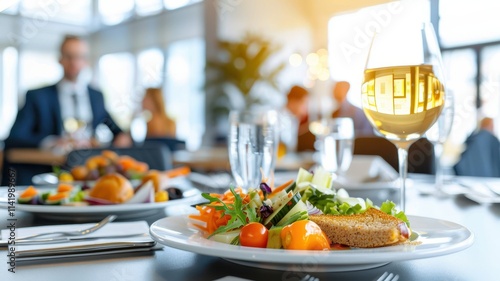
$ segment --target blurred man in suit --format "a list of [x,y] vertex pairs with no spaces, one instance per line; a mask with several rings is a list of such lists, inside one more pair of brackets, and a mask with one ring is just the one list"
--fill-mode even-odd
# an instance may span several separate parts
[[333,97],[338,106],[331,116],[335,118],[340,117],[349,117],[353,119],[355,134],[356,137],[369,136],[374,136],[374,132],[372,126],[365,115],[362,109],[359,108],[350,103],[347,99],[347,95],[349,91],[350,87],[349,82],[345,81],[338,81],[335,85],[333,91]]
[[[9,136],[5,142],[6,148],[19,147],[36,147],[49,148],[60,147],[70,140],[64,136],[64,122],[70,118],[84,122],[92,131],[101,123],[108,126],[114,136],[114,145],[119,146],[127,146],[132,144],[130,137],[122,132],[105,109],[102,93],[90,87],[81,77],[82,70],[88,66],[89,49],[87,44],[82,38],[75,36],[65,36],[60,48],[60,63],[63,68],[64,76],[57,84],[33,90],[27,92],[25,105],[21,109],[18,114]],[[72,143],[73,147],[89,146],[89,143]]]
[[[106,124],[113,134],[113,146],[123,147],[132,145],[132,141],[129,135],[122,132],[105,109],[104,100],[102,93],[90,87],[81,76],[82,71],[88,66],[89,47],[82,38],[75,36],[66,36],[60,47],[60,63],[63,69],[64,76],[57,84],[33,90],[27,91],[25,104],[19,111],[9,136],[5,141],[5,152],[12,148],[38,148],[56,150],[63,150],[87,147],[92,146],[91,135],[99,124]],[[8,159],[4,159],[2,182],[3,186],[8,180],[6,171],[10,168],[17,169],[17,184],[31,184],[31,175],[51,171],[51,167],[47,166],[23,164],[9,164]],[[79,121],[72,124],[84,124],[84,128],[88,129],[91,133],[87,135],[87,139],[77,139],[68,136],[64,125],[67,120]]]

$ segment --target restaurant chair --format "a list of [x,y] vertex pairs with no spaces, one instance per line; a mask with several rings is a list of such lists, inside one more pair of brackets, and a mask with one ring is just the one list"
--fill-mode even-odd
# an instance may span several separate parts
[[[354,148],[354,154],[363,155],[376,155],[380,156],[397,171],[399,171],[399,165],[397,148],[393,143],[386,139],[381,137],[359,137],[355,139]],[[412,144],[409,149],[408,156],[408,172],[412,173],[435,174],[435,167],[434,152],[432,143],[425,138],[421,138]]]
[[167,145],[169,149],[173,152],[179,150],[184,150],[186,147],[186,143],[185,141],[174,138],[170,138],[166,137],[167,138],[147,138],[144,142],[144,144],[154,144],[156,143],[163,144]]
[[65,164],[63,168],[70,169],[76,166],[85,164],[87,159],[92,156],[100,155],[103,150],[110,150],[115,152],[119,155],[128,155],[139,161],[147,163],[150,169],[163,170],[173,169],[173,161],[170,150],[166,144],[150,143],[141,146],[126,148],[116,148],[112,147],[106,148],[102,148],[80,149],[71,151],[68,155]]
[[500,142],[497,137],[488,131],[484,130],[481,130],[475,134],[470,136],[466,141],[466,148],[462,153],[459,161],[454,167],[455,175],[464,176],[491,177],[500,177]]

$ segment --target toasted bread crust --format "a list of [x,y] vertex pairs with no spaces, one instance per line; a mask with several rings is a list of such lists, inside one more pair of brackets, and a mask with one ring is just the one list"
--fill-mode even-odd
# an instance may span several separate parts
[[315,215],[309,216],[309,219],[317,223],[333,243],[337,243],[353,247],[368,248],[386,246],[391,245],[408,240],[410,231],[404,222],[375,208],[371,208],[362,214],[348,215]]

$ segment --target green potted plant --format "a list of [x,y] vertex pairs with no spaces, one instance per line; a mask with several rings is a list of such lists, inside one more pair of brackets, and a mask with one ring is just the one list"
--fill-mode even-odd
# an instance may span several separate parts
[[277,77],[286,65],[284,62],[272,67],[266,65],[270,57],[280,49],[264,38],[256,34],[249,33],[245,35],[241,41],[229,41],[223,40],[219,41],[219,53],[216,60],[208,60],[206,65],[207,69],[207,81],[205,85],[205,90],[212,90],[216,91],[213,109],[218,112],[224,108],[228,110],[236,108],[240,109],[245,108],[249,108],[256,104],[262,104],[266,102],[254,92],[255,86],[261,83],[266,84],[279,92]]

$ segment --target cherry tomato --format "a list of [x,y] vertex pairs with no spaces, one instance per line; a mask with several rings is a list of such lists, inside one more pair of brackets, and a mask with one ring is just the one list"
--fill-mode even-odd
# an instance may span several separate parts
[[330,243],[328,239],[319,226],[315,222],[307,220],[301,220],[293,223],[284,227],[280,233],[282,244],[285,249],[300,250],[326,250],[330,249]]
[[243,246],[263,248],[267,247],[268,234],[268,230],[265,226],[260,223],[256,222],[252,222],[242,227],[240,234],[240,244]]

